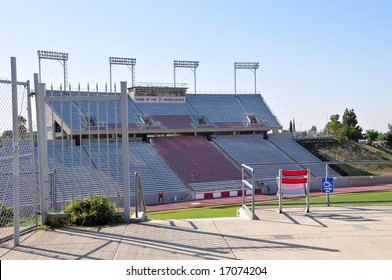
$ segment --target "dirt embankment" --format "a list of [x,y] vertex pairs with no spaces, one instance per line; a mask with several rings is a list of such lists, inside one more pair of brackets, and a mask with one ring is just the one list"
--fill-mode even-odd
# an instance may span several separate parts
[[[345,161],[368,160],[392,160],[392,150],[385,148],[378,148],[363,144],[359,144],[355,142],[347,140],[326,139],[322,140],[318,139],[309,139],[305,140],[301,140],[298,142],[323,161]],[[334,169],[344,176],[391,175],[392,175],[392,163],[363,163],[359,164],[341,164],[334,166]]]

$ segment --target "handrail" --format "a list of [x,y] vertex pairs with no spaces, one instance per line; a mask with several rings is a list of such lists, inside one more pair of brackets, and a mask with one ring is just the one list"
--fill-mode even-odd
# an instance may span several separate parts
[[[303,166],[324,164],[326,166],[325,173],[325,177],[328,177],[328,169],[329,165],[333,164],[337,165],[342,164],[355,164],[378,163],[392,163],[392,160],[350,160],[346,161],[323,161],[301,162],[294,162],[290,163],[286,162],[274,163],[247,163],[241,165],[242,173],[241,182],[242,180],[242,207],[248,209],[245,203],[245,199],[244,195],[245,191],[245,187],[252,189],[252,219],[255,219],[255,211],[254,200],[256,183],[261,182],[265,182],[276,181],[276,177],[270,178],[261,178],[259,179],[255,178],[254,167],[261,166],[288,166],[301,165]],[[328,207],[330,203],[329,199],[329,195],[327,192],[327,199],[326,203]],[[244,174],[250,175],[252,177],[249,179],[245,179]],[[309,181],[313,181],[314,177],[309,179]],[[376,176],[369,176],[372,177],[378,177]],[[315,179],[320,178],[319,176]],[[344,178],[344,176],[341,177]]]
[[[245,203],[245,186],[246,186],[252,189],[252,220],[255,220],[256,215],[255,214],[255,178],[254,169],[249,166],[242,164],[241,167],[241,171],[242,193],[242,207],[249,210]],[[247,172],[245,171],[250,172],[251,176],[252,183],[249,183],[244,177],[246,173]]]

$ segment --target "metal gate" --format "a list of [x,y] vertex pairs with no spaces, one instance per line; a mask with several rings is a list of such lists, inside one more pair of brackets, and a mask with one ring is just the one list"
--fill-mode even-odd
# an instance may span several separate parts
[[25,82],[17,82],[16,71],[16,59],[11,57],[11,80],[0,80],[0,188],[0,240],[3,241],[14,237],[14,245],[19,245],[19,236],[20,234],[37,226],[38,220],[38,199],[39,191],[37,187],[37,172],[35,156],[35,151],[31,104],[30,85],[29,81]]
[[46,201],[41,210],[43,223],[46,223],[47,216],[61,212],[71,201],[80,200],[97,195],[107,197],[114,204],[119,212],[124,211],[124,221],[130,221],[130,180],[128,156],[121,156],[128,154],[128,104],[126,83],[122,83],[120,93],[97,90],[98,86],[92,89],[88,86],[87,90],[81,90],[80,85],[75,89],[59,87],[59,89],[47,88],[45,84],[38,84],[38,80],[35,76],[36,90],[37,112],[42,113],[37,115],[38,144],[40,168],[40,180],[44,186],[41,193],[41,201]]

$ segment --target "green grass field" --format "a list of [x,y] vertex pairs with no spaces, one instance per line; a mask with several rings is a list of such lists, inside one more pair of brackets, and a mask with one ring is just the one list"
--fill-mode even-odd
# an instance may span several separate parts
[[151,220],[174,219],[185,219],[208,218],[232,217],[236,217],[236,212],[240,205],[238,204],[231,205],[224,205],[203,207],[191,208],[174,210],[164,211],[158,212],[148,213],[148,219]]
[[[231,205],[224,205],[203,207],[183,209],[148,213],[148,219],[151,220],[180,219],[213,218],[228,217],[236,217],[236,211],[242,206],[239,204],[233,204]],[[374,202],[377,201],[390,200],[391,202],[387,202],[388,204],[392,204],[392,189],[385,191],[375,191],[358,193],[344,194],[330,194],[330,201],[332,206],[334,202],[339,203],[334,205],[365,205],[380,204],[380,202]],[[259,208],[268,207],[277,207],[277,200],[272,200],[270,201],[257,202],[255,206]],[[287,206],[291,203],[296,203],[295,206],[298,207],[298,203],[306,204],[304,199],[285,199],[283,203]],[[325,195],[321,196],[311,197],[310,204],[315,203],[321,203],[326,201]],[[365,203],[360,201],[370,201]],[[320,204],[316,205],[320,207]],[[347,202],[343,204],[342,202]]]
[[[359,193],[341,194],[330,194],[330,202],[337,202],[339,203],[346,202],[349,204],[355,204],[356,201],[374,201],[392,200],[392,190],[387,190],[385,191],[372,191]],[[310,203],[314,203],[323,202],[326,200],[325,195],[320,196],[312,197],[311,198]],[[360,203],[363,204],[362,202]]]

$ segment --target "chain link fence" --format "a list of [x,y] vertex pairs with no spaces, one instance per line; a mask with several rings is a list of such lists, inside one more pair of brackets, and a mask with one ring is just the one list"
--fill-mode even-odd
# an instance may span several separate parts
[[[49,216],[55,216],[63,211],[71,201],[78,201],[95,196],[105,196],[116,206],[118,212],[124,211],[125,220],[129,219],[130,197],[129,159],[121,156],[128,154],[128,107],[126,84],[123,85],[120,93],[104,90],[92,89],[88,87],[87,91],[82,91],[80,87],[76,89],[46,89],[45,96],[41,103],[37,100],[37,111],[46,110],[45,121],[37,120],[38,128],[38,133],[42,130],[46,130],[42,141],[46,142],[46,156],[48,171],[48,193],[44,195],[45,205],[49,212]],[[42,144],[40,139],[38,144]]]
[[[30,90],[29,83],[17,82],[17,115],[18,139],[14,139],[13,122],[13,110],[12,87],[11,81],[0,79],[0,182],[0,240],[3,241],[12,237],[17,226],[19,233],[37,226],[37,202],[38,194],[35,155],[31,114]],[[17,220],[14,213],[19,214]],[[17,170],[15,167],[15,161],[18,165]],[[13,223],[18,220],[18,225]],[[14,158],[18,158],[17,162]]]

